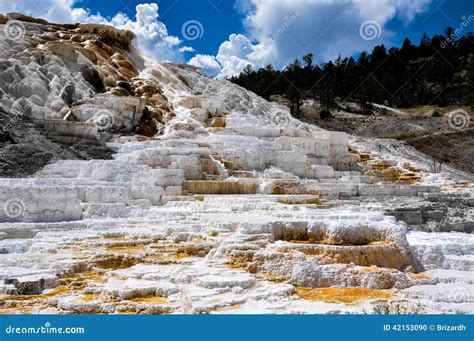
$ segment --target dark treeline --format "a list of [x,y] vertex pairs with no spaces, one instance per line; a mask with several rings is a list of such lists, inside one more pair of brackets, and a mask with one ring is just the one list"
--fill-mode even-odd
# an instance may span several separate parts
[[363,111],[370,111],[370,103],[384,103],[396,107],[406,107],[429,104],[443,106],[454,104],[462,104],[473,105],[474,67],[474,33],[469,33],[456,39],[452,39],[455,34],[455,29],[448,27],[443,35],[436,35],[430,39],[426,33],[421,37],[420,43],[416,45],[406,38],[401,47],[392,47],[388,51],[384,45],[375,46],[370,53],[362,52],[357,60],[353,58],[341,58],[319,65],[313,64],[313,54],[304,55],[301,60],[296,59],[283,70],[275,70],[272,64],[254,71],[249,64],[240,75],[231,78],[231,81],[267,99],[274,95],[284,96],[290,103],[293,115],[298,117],[300,113],[300,106],[303,100],[312,99],[319,101],[323,113],[327,114],[335,105],[336,98],[360,103]]

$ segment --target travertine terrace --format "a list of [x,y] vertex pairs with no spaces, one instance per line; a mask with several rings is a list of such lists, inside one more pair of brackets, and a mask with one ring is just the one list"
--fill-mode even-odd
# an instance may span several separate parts
[[209,78],[191,66],[158,63],[141,57],[132,47],[132,36],[127,32],[94,25],[56,25],[13,14],[1,18],[0,35],[14,22],[24,29],[24,35],[16,40],[0,37],[1,111],[34,117],[52,140],[68,143],[98,143],[117,149],[111,160],[55,160],[28,178],[0,178],[0,313],[422,313],[472,313],[474,300],[473,268],[474,258],[472,178],[467,174],[448,169],[433,175],[428,158],[403,145],[394,148],[394,141],[355,138],[342,133],[326,131],[292,118],[286,108],[269,102],[229,82]]

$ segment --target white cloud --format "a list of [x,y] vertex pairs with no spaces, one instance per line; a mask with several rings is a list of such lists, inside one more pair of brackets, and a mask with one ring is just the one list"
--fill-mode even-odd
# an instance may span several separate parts
[[[339,53],[344,56],[352,55],[363,50],[371,49],[374,45],[382,43],[389,44],[395,33],[390,31],[385,25],[396,16],[406,21],[411,21],[419,14],[424,12],[432,0],[367,0],[363,1],[357,0],[339,1],[335,0],[305,1],[281,0],[276,3],[272,0],[238,0],[237,7],[245,12],[244,24],[247,31],[246,36],[240,35],[231,35],[228,40],[222,43],[218,53],[215,58],[221,65],[220,77],[228,77],[241,71],[245,65],[250,64],[255,67],[261,67],[269,63],[279,68],[284,66],[296,57],[300,57],[308,53],[314,53],[316,60],[320,62],[335,58]],[[380,37],[375,40],[365,40],[360,37],[359,32],[360,25],[367,20],[375,20],[381,28]]]
[[178,51],[183,52],[195,52],[195,49],[191,47],[187,46],[184,46],[178,49],[180,50]]
[[125,29],[134,32],[137,37],[140,49],[150,56],[162,61],[182,61],[184,52],[192,51],[192,48],[185,46],[181,46],[182,42],[178,37],[170,35],[167,30],[166,25],[158,20],[158,5],[155,3],[144,3],[136,6],[136,21],[131,20],[125,15],[121,13],[118,14],[109,22],[119,29]]
[[245,36],[240,34],[231,34],[228,40],[222,43],[220,46],[216,59],[221,65],[220,77],[229,77],[241,71],[245,66],[249,64],[255,67],[263,66],[267,61],[273,59],[275,56],[272,44],[265,42],[254,44]]
[[195,51],[190,47],[186,46],[182,46],[182,42],[178,37],[170,35],[167,30],[165,24],[158,20],[158,5],[155,3],[144,3],[136,5],[136,19],[132,20],[125,14],[118,12],[112,19],[108,20],[99,13],[92,14],[88,8],[74,8],[75,0],[25,0],[21,1],[0,1],[0,12],[4,13],[9,12],[19,12],[28,15],[43,18],[51,22],[66,23],[93,23],[108,24],[120,29],[125,29],[134,32],[137,38],[139,48],[147,55],[162,61],[167,61],[180,62],[184,61],[184,53]]
[[[422,12],[431,0],[393,0],[337,1],[333,0],[319,1],[281,1],[277,7],[271,0],[250,0],[254,7],[253,11],[247,14],[245,21],[250,37],[260,41],[272,35],[280,28],[285,17],[298,12],[298,17],[288,25],[275,41],[279,59],[275,61],[281,66],[296,56],[313,52],[318,60],[325,60],[336,57],[338,53],[348,55],[371,47],[376,43],[388,42],[393,35],[384,25],[398,14],[405,20],[411,20],[417,14]],[[366,41],[359,36],[359,27],[366,20],[375,20],[382,29],[379,41]]]
[[199,67],[207,74],[213,76],[217,75],[221,70],[221,66],[220,65],[217,61],[214,56],[198,54],[192,58],[188,63],[195,66]]
[[198,54],[188,62],[192,65],[202,67],[205,72],[213,76],[217,75],[221,78],[230,77],[240,72],[246,65],[250,65],[255,68],[263,66],[267,61],[272,59],[275,52],[271,43],[269,42],[254,44],[245,36],[241,34],[231,34],[228,40],[222,43],[216,56],[204,55]]

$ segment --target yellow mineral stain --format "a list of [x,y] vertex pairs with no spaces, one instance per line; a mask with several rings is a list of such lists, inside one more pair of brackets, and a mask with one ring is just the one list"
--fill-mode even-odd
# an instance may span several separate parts
[[421,170],[412,166],[408,163],[403,163],[400,167],[396,166],[391,166],[390,162],[382,159],[374,160],[370,154],[371,153],[362,153],[350,148],[349,152],[354,156],[356,160],[368,168],[366,174],[375,176],[387,182],[391,182],[405,184],[417,184],[420,180],[420,174]]
[[86,302],[99,301],[103,300],[103,298],[100,294],[92,293],[88,293],[82,295],[73,301],[78,302]]
[[276,251],[284,253],[291,253],[296,251],[294,250],[289,248],[283,247],[279,248]]
[[284,194],[284,189],[278,184],[274,184],[272,188],[272,194],[275,195],[280,195]]
[[162,261],[160,260],[169,261],[175,261],[180,260],[186,258],[191,258],[197,256],[202,256],[203,249],[200,247],[191,245],[187,246],[182,246],[174,244],[169,245],[159,245],[153,246],[153,250],[156,250],[156,253],[151,254],[146,257],[144,261],[153,263],[153,261]]
[[376,266],[372,266],[368,267],[362,267],[360,270],[363,272],[374,273],[378,273],[382,271],[381,268],[380,268]]
[[410,274],[408,275],[409,279],[414,280],[426,279],[430,279],[432,278],[429,274],[423,273],[418,273],[414,274]]
[[26,306],[22,305],[21,306],[15,305],[7,307],[1,307],[0,310],[0,315],[4,315],[23,314],[33,314],[33,309],[37,306],[35,305],[30,305]]
[[128,268],[135,265],[139,263],[138,259],[129,258],[125,257],[109,257],[111,258],[102,259],[97,261],[95,265],[96,267],[100,269],[113,270],[123,269]]
[[223,267],[233,269],[245,269],[246,265],[247,264],[229,263],[225,263],[223,266]]
[[403,165],[402,163],[402,167],[407,170],[411,172],[415,172],[416,173],[421,172],[421,169],[418,168],[413,166],[408,163],[404,163]]
[[135,310],[127,310],[125,311],[116,311],[115,313],[119,315],[136,315],[139,313]]
[[125,245],[127,246],[119,245],[114,245],[106,247],[106,250],[110,252],[119,253],[133,254],[146,252],[145,247],[142,243],[138,245]]
[[291,205],[295,205],[314,204],[320,204],[321,202],[322,201],[318,198],[313,198],[303,199],[297,200],[299,199],[284,198],[281,198],[277,199],[277,202],[284,204]]
[[286,277],[280,274],[268,273],[264,273],[262,274],[256,274],[255,276],[257,280],[264,280],[279,283],[286,281],[287,279]]
[[202,201],[200,202],[204,201],[205,196],[203,195],[194,195],[194,199],[197,201]]
[[192,242],[197,243],[203,243],[207,241],[206,237],[201,236],[197,236],[199,237],[194,237],[196,238],[192,239]]
[[375,241],[371,242],[368,244],[366,245],[373,245],[371,246],[382,245],[386,245],[392,243],[392,241],[388,240],[385,240],[381,241]]
[[161,304],[166,304],[168,301],[166,297],[158,296],[152,296],[148,297],[141,297],[130,299],[130,301],[138,303],[142,303],[158,305]]
[[365,300],[382,299],[388,299],[393,295],[389,292],[378,290],[374,290],[363,288],[312,288],[296,287],[296,293],[300,298],[313,301],[320,301],[328,303],[340,303],[348,305],[353,305]]
[[203,257],[207,254],[208,250],[208,249],[198,245],[186,245],[188,246],[183,246],[178,248],[177,253],[178,255],[182,254],[183,256],[190,257]]
[[148,246],[154,250],[157,250],[165,252],[176,251],[179,247],[181,245],[177,245],[180,243],[158,243],[154,244],[151,244]]
[[316,242],[309,240],[297,240],[293,239],[289,241],[290,243],[301,244],[312,244]]
[[187,253],[183,252],[176,252],[178,253],[174,253],[166,255],[165,259],[174,260],[180,260],[186,258],[191,258],[192,256]]

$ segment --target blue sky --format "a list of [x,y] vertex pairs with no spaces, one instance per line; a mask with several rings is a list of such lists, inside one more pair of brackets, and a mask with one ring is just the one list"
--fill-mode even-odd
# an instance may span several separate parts
[[[234,1],[230,0],[161,0],[156,2],[159,7],[159,20],[165,23],[171,35],[181,37],[181,28],[184,23],[189,20],[197,20],[203,24],[204,32],[202,38],[194,40],[190,45],[199,53],[212,54],[216,54],[221,43],[227,39],[231,33],[244,33],[242,22],[243,14],[235,10]],[[116,0],[94,1],[78,1],[77,6],[85,5],[94,12],[98,10],[103,16],[112,17],[119,11],[126,13],[130,17],[135,17],[135,6],[146,1],[140,0]]]
[[[344,56],[358,55],[362,50],[370,50],[373,46],[383,43],[388,47],[400,45],[406,36],[417,43],[422,33],[427,32],[430,36],[441,33],[448,25],[456,28],[465,23],[464,32],[474,31],[474,1],[470,0],[160,0],[156,1],[132,0],[18,0],[0,3],[0,12],[17,11],[59,22],[94,22],[111,24],[119,28],[130,29],[136,33],[139,47],[150,57],[165,61],[186,62],[202,67],[210,74],[228,77],[240,71],[248,63],[257,68],[271,63],[278,68],[285,66],[288,62],[307,53],[313,53],[317,62],[323,62],[336,57],[339,53]],[[191,31],[182,31],[187,27]]]

